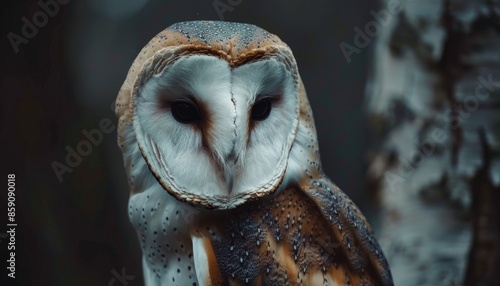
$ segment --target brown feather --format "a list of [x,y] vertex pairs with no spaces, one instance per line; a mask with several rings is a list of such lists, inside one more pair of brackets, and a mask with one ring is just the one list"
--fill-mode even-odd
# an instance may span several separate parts
[[208,225],[211,232],[206,231],[204,235],[211,238],[213,249],[222,278],[221,286],[231,281],[246,285],[307,285],[318,280],[318,275],[322,276],[322,284],[334,279],[339,285],[392,285],[388,266],[366,220],[343,192],[325,178],[319,180],[309,181],[306,188],[291,187],[273,196],[261,199],[230,211],[214,212],[214,217],[201,222],[204,226]]

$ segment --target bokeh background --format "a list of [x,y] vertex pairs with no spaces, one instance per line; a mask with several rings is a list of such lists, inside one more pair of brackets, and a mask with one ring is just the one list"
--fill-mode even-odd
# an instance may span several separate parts
[[[59,11],[26,43],[21,43],[17,54],[6,36],[11,32],[22,36],[23,16],[32,21],[34,13],[42,10],[37,1],[2,1],[1,18],[2,39],[1,82],[1,127],[3,152],[2,175],[15,172],[17,185],[17,282],[26,285],[107,285],[113,277],[112,269],[137,277],[128,285],[141,285],[140,248],[134,232],[128,221],[126,210],[128,193],[120,151],[116,143],[116,130],[104,136],[104,140],[69,173],[64,173],[60,183],[52,167],[54,161],[65,164],[66,147],[75,148],[85,138],[81,131],[97,129],[101,120],[109,119],[116,123],[112,105],[129,67],[139,51],[155,34],[175,22],[200,19],[221,20],[212,1],[145,0],[73,1],[59,5]],[[256,1],[244,0],[231,11],[223,12],[223,20],[252,23],[280,36],[293,50],[314,111],[324,167],[328,175],[361,206],[369,207],[363,181],[365,161],[364,152],[367,142],[363,101],[370,49],[366,49],[348,64],[339,48],[340,41],[351,41],[354,34],[352,28],[367,21],[370,11],[377,4],[368,0],[342,1]],[[6,190],[1,190],[2,210],[6,210]],[[1,220],[7,220],[6,212],[2,211]],[[4,252],[6,244],[5,239],[0,245]]]

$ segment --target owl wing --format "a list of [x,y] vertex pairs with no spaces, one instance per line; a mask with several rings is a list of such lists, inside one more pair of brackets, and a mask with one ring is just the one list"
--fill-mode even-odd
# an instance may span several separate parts
[[[393,285],[392,278],[388,264],[369,224],[366,219],[353,202],[330,179],[323,177],[322,179],[312,181],[302,190],[308,197],[322,216],[318,219],[324,226],[322,230],[327,232],[330,236],[334,237],[337,244],[337,252],[332,252],[334,256],[329,255],[329,261],[333,262],[333,269],[330,263],[330,268],[335,273],[336,264],[342,266],[344,279],[343,283],[337,283],[340,285]],[[324,247],[324,244],[320,244],[320,247]]]
[[369,225],[357,208],[345,194],[326,177],[316,180],[311,180],[307,184],[288,188],[270,197],[249,203],[237,209],[223,212],[206,221],[193,232],[193,251],[195,258],[195,266],[200,285],[355,285],[393,285],[391,275],[386,261]]

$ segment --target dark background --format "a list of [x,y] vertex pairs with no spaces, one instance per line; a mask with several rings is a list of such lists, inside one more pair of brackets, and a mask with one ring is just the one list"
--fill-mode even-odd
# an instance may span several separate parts
[[[207,19],[220,20],[212,1],[148,0],[74,1],[59,6],[59,10],[27,43],[19,45],[19,53],[15,52],[7,36],[11,32],[22,36],[23,16],[32,22],[33,15],[42,9],[36,1],[4,1],[1,5],[1,66],[0,130],[3,153],[1,167],[6,187],[8,173],[16,173],[16,220],[18,224],[16,236],[16,285],[107,285],[113,278],[113,270],[136,276],[128,285],[142,285],[140,248],[126,213],[128,190],[120,151],[116,143],[116,129],[103,138],[71,173],[64,173],[60,183],[51,165],[55,161],[64,164],[68,146],[74,150],[85,137],[81,131],[97,129],[101,120],[110,119],[116,125],[112,104],[131,64],[139,51],[157,32],[178,21]],[[371,19],[369,12],[376,9],[376,2],[367,0],[337,1],[265,1],[244,0],[233,9],[223,14],[224,20],[253,23],[277,35],[289,45],[294,53],[313,108],[325,172],[369,214],[368,191],[364,183],[366,150],[368,140],[363,100],[372,43],[348,64],[339,47],[342,41],[352,44],[355,26],[361,26]],[[7,187],[1,190],[1,233],[5,233]],[[2,262],[7,259],[7,241],[1,236]],[[6,279],[6,270],[2,267],[2,280]]]

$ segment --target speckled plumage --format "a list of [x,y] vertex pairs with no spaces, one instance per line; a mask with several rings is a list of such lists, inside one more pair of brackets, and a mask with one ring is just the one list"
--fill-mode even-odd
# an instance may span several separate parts
[[[138,234],[142,248],[145,281],[147,285],[392,285],[391,275],[384,257],[366,220],[350,200],[323,174],[312,113],[292,52],[279,38],[253,25],[224,22],[197,21],[174,24],[154,37],[143,49],[135,60],[117,97],[116,112],[119,118],[118,141],[123,153],[130,186],[129,216]],[[162,87],[168,85],[177,70],[190,74],[192,70],[182,68],[195,66],[202,69],[210,62],[219,67],[221,75],[206,74],[216,85],[226,81],[224,62],[228,67],[231,80],[230,86],[240,83],[242,87],[219,97],[221,101],[228,100],[228,106],[234,105],[234,115],[217,118],[213,111],[207,111],[207,123],[188,132],[201,133],[198,154],[212,153],[206,159],[210,167],[205,170],[196,170],[196,165],[204,164],[200,157],[189,158],[195,163],[186,163],[186,167],[193,172],[189,181],[178,177],[183,171],[176,171],[166,158],[169,149],[156,142],[147,122],[157,123],[144,115],[167,111],[160,109],[154,113],[145,113],[146,106],[151,106],[151,98],[161,97]],[[266,123],[253,123],[245,114],[245,90],[245,71],[261,70],[275,76],[275,83],[270,83],[263,77],[261,85],[283,86],[274,111],[290,117],[286,124],[276,118],[270,130],[276,129],[276,138],[282,138],[272,146],[281,153],[275,156],[276,167],[268,169],[244,155],[253,156],[257,138],[268,139],[253,134],[264,128]],[[186,187],[204,171],[209,171],[206,183],[229,182],[226,189],[193,190]],[[262,168],[266,170],[255,185],[249,183],[245,172],[254,172]],[[225,136],[233,141],[225,152],[217,150],[217,140]],[[211,110],[205,101],[197,98],[199,106]],[[226,120],[227,128],[219,126],[218,120]],[[254,171],[244,169],[255,163]],[[225,160],[236,162],[227,167]],[[226,155],[216,157],[216,151]]]

